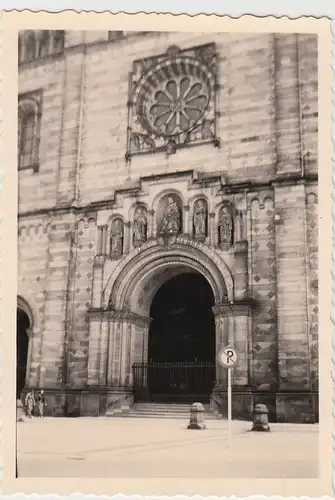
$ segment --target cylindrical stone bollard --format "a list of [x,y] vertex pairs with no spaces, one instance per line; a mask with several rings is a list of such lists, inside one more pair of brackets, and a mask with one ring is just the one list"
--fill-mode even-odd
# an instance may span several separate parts
[[26,420],[25,417],[22,401],[19,399],[17,399],[16,412],[16,418],[17,422],[23,422]]
[[206,429],[206,426],[204,422],[204,408],[202,404],[196,402],[192,404],[190,411],[190,420],[187,429],[191,429],[202,430]]
[[253,417],[253,425],[251,430],[254,431],[266,432],[270,431],[270,428],[268,420],[268,408],[263,404],[258,404],[254,406]]

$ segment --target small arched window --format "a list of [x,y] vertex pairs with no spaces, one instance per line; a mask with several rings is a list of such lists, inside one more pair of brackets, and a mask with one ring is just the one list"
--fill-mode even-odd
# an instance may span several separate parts
[[25,96],[20,98],[19,97],[18,114],[18,165],[19,169],[33,168],[36,172],[38,169],[38,155],[39,145],[40,123],[40,106],[38,98],[31,96]]
[[57,30],[53,31],[45,30],[41,30],[37,31],[28,31],[24,32],[19,35],[19,43],[18,47],[19,55],[19,63],[29,62],[55,54],[61,54],[64,52],[65,40],[65,34],[64,30]]

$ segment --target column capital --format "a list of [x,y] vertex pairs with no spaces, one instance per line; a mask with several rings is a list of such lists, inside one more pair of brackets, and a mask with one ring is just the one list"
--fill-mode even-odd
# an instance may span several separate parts
[[215,316],[220,315],[246,316],[250,316],[252,307],[250,301],[239,302],[235,302],[231,301],[226,303],[216,304],[212,309]]
[[128,310],[117,310],[110,307],[108,308],[100,308],[90,307],[87,312],[90,320],[92,321],[96,320],[107,321],[111,321],[128,322],[140,326],[144,327],[148,327],[152,320],[152,318],[139,315],[138,314]]
[[214,219],[216,214],[214,213],[216,212],[211,212],[208,214],[211,219]]

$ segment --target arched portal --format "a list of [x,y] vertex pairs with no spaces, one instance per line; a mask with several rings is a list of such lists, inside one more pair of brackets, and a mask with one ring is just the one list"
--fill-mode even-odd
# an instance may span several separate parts
[[149,328],[148,349],[148,356],[149,362],[204,362],[215,363],[215,324],[213,311],[214,301],[213,292],[207,280],[199,272],[185,272],[170,279],[163,284],[154,297],[150,310],[151,323]]
[[[231,309],[234,298],[234,285],[232,276],[225,262],[205,245],[180,235],[172,244],[160,245],[153,241],[148,241],[125,256],[113,269],[103,290],[101,305],[90,310],[90,344],[88,366],[88,385],[105,384],[119,394],[121,390],[137,393],[147,390],[149,381],[151,395],[154,389],[150,380],[169,380],[169,386],[163,389],[170,392],[171,384],[188,388],[188,394],[209,396],[215,385],[220,382],[221,372],[217,365],[216,352],[234,336],[234,324]],[[157,378],[149,365],[161,372]],[[199,383],[194,391],[194,373]],[[171,376],[172,372],[178,374],[177,381]],[[179,373],[187,371],[187,378]],[[186,370],[184,364],[193,366]],[[170,365],[166,370],[161,364]]]
[[31,327],[31,320],[26,312],[23,308],[17,307],[17,330],[16,347],[17,357],[16,361],[17,365],[16,393],[17,400],[21,397],[21,393],[25,386],[27,370],[28,353],[29,339],[29,330]]

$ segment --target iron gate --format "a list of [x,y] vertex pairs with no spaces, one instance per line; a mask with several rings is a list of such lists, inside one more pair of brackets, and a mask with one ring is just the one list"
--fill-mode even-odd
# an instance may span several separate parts
[[169,395],[179,397],[186,396],[187,394],[202,395],[209,395],[214,387],[216,376],[216,365],[208,362],[153,362],[151,363],[135,363],[133,366],[133,380],[135,396],[140,394],[145,388],[149,391],[151,399],[158,395]]

